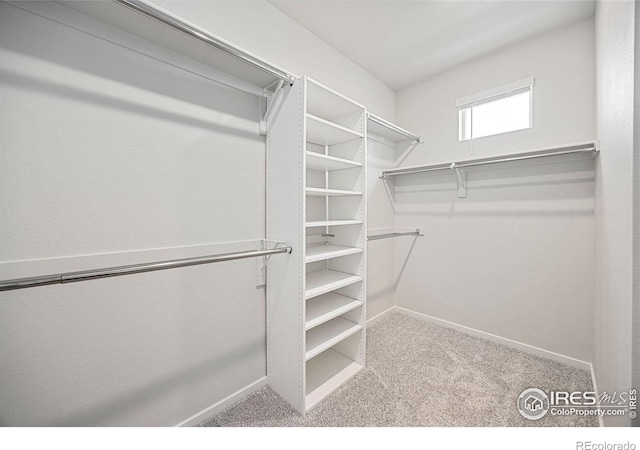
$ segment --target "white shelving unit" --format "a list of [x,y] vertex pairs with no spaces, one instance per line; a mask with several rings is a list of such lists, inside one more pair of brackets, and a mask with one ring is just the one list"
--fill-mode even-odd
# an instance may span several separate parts
[[267,144],[267,238],[285,240],[293,246],[292,255],[270,263],[267,284],[268,309],[267,314],[268,384],[296,409],[303,414],[358,372],[365,365],[366,301],[366,112],[365,107],[306,77],[285,88],[278,110],[268,125]]

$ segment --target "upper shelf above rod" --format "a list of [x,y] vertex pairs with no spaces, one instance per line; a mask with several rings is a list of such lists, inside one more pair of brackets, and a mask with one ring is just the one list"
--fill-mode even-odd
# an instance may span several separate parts
[[146,0],[80,1],[62,0],[59,4],[115,27],[130,34],[141,38],[233,76],[260,88],[257,92],[279,80],[293,84],[299,77],[211,33],[207,30],[192,23]]
[[455,162],[440,163],[392,169],[385,170],[381,172],[381,178],[385,178],[393,176],[445,170],[460,169],[470,167],[490,164],[524,160],[580,153],[591,153],[594,157],[598,151],[596,142],[584,143],[517,153],[508,154],[497,156],[462,160]]
[[395,176],[411,174],[448,170],[454,170],[457,177],[458,189],[458,198],[465,198],[467,194],[467,174],[465,168],[493,164],[527,160],[541,158],[584,153],[591,154],[592,158],[596,156],[598,152],[597,142],[583,143],[518,153],[507,154],[498,156],[470,159],[462,160],[455,162],[440,163],[392,169],[382,171],[380,177],[384,179]]
[[422,143],[422,138],[398,126],[371,113],[367,113],[368,124],[367,122],[368,131],[389,139],[393,141],[410,140],[416,141],[418,143]]

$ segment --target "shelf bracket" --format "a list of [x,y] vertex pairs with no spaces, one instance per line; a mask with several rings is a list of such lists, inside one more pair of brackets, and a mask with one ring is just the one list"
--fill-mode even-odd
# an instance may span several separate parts
[[271,114],[273,112],[274,106],[278,101],[281,94],[284,83],[284,80],[279,80],[273,92],[270,93],[268,87],[264,88],[263,91],[266,98],[266,105],[264,114],[260,121],[260,135],[267,135],[267,124]]
[[456,163],[452,163],[450,167],[451,169],[455,170],[457,178],[458,186],[458,198],[467,198],[467,173],[463,169],[456,166]]

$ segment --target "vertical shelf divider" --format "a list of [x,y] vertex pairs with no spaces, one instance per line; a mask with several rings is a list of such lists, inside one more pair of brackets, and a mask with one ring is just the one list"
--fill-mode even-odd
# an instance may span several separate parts
[[[268,384],[300,413],[304,414],[361,370],[365,363],[366,301],[366,108],[306,76],[285,89],[281,103],[270,119],[267,131],[267,238],[289,242],[293,248],[292,254],[271,263],[267,275],[267,369]],[[307,302],[313,298],[313,306],[307,323]],[[314,246],[307,261],[307,246]],[[311,122],[313,133],[307,134],[307,126]]]

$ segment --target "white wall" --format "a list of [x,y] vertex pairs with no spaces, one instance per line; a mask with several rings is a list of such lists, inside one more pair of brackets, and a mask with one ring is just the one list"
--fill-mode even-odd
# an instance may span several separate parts
[[395,92],[370,74],[293,20],[265,1],[185,1],[181,2],[164,0],[155,2],[160,6],[169,10],[192,22],[200,25],[246,49],[298,75],[307,75],[364,105],[372,112],[392,121],[395,119]]
[[[396,247],[396,267],[399,278],[395,302],[399,306],[585,361],[591,361],[593,345],[593,282],[594,272],[593,239],[594,177],[593,160],[575,162],[525,163],[479,168],[469,171],[467,199],[457,199],[455,178],[453,174],[402,176],[393,181],[397,226],[425,226],[425,237],[412,242],[398,240]],[[595,75],[594,22],[589,20],[548,34],[398,91],[398,124],[425,137],[425,144],[418,146],[401,165],[406,166],[468,158],[471,152],[471,142],[458,142],[455,99],[529,76],[535,76],[533,129],[478,139],[473,142],[473,156],[485,156],[593,140],[595,136]]]
[[[367,201],[368,205],[367,216],[368,234],[380,234],[394,231],[395,223],[395,212],[392,192],[384,181],[380,179],[378,175],[381,170],[393,167],[395,160],[395,143],[376,135],[370,134],[367,144],[368,169],[367,184]],[[370,240],[367,244],[367,318],[372,319],[395,305],[395,293],[396,285],[394,252],[395,248],[395,239]]]
[[[595,347],[594,366],[599,390],[609,392],[626,390],[631,387],[632,295],[632,261],[633,167],[634,73],[634,2],[605,2],[598,2],[596,17],[597,43],[598,106],[597,126],[602,152],[597,168],[596,205],[595,215],[596,223]],[[604,419],[607,425],[624,425],[628,423],[628,417]]]
[[[211,253],[210,243],[264,238],[264,170],[265,144],[258,132],[258,99],[222,88],[170,66],[0,2],[0,196],[0,277],[124,264],[131,262]],[[0,425],[175,425],[265,376],[265,290],[255,287],[256,260],[241,261],[60,286],[0,293]],[[282,23],[271,31],[271,39],[296,43],[282,53],[295,52],[295,72],[313,74],[328,84],[348,73],[342,83],[352,85],[361,102],[374,104],[387,118],[393,111],[393,92],[309,34],[278,17],[269,5],[256,6],[272,15],[262,18],[255,9],[210,3],[200,3],[193,21],[257,53],[268,39],[247,24]],[[317,70],[326,59],[326,76]],[[288,61],[272,59],[289,69]],[[173,247],[149,253],[144,250]],[[168,5],[179,13],[177,3]]]

